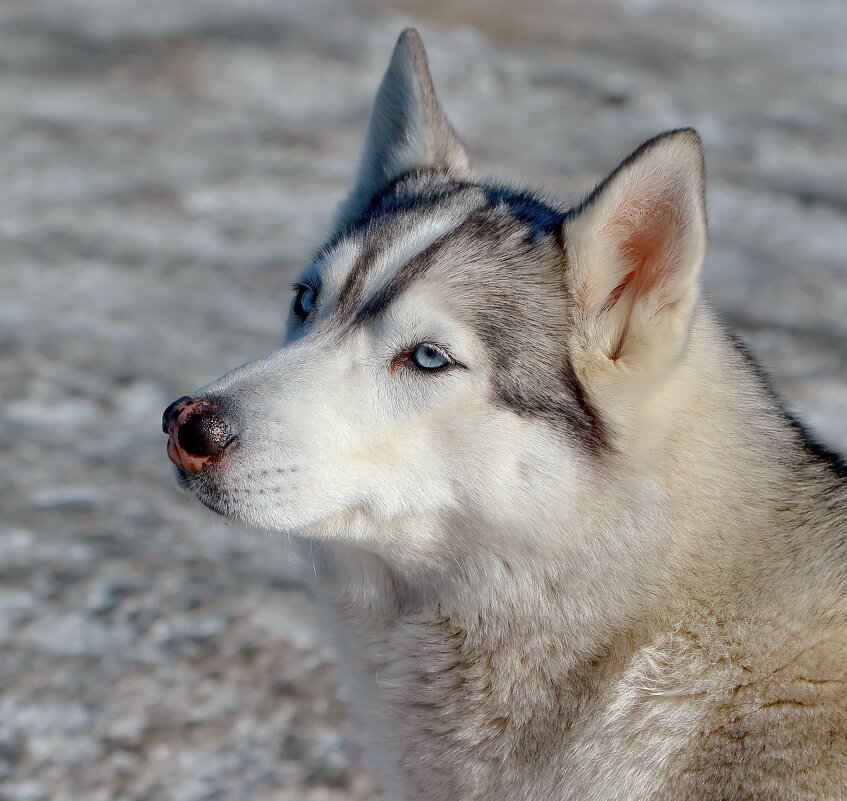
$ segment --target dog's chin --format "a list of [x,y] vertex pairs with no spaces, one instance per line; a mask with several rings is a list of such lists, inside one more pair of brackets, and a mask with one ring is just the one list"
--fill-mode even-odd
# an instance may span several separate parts
[[192,491],[192,484],[195,479],[190,474],[178,467],[173,467],[177,482],[180,488],[190,492]]
[[180,488],[197,498],[202,504],[214,512],[226,518],[233,519],[238,518],[237,511],[227,499],[225,494],[208,476],[191,474],[179,468],[175,468],[177,482]]
[[221,516],[230,519],[238,519],[237,511],[221,492],[213,487],[203,486],[205,487],[188,487],[189,491],[205,506],[212,511]]
[[210,510],[223,517],[230,519],[239,519],[237,511],[217,490],[206,488],[193,491],[200,502]]

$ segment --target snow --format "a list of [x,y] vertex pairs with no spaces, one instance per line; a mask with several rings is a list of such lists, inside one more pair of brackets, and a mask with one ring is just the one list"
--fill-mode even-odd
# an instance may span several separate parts
[[149,0],[31,0],[0,4],[0,265],[0,782],[7,801],[197,801],[210,798],[307,801],[373,798],[372,777],[356,746],[304,567],[290,557],[289,542],[220,521],[174,489],[158,418],[166,402],[275,347],[295,272],[318,244],[354,171],[370,101],[401,26],[415,22],[424,36],[445,107],[485,172],[538,183],[574,200],[643,140],[666,127],[693,125],[702,131],[707,152],[712,233],[706,288],[724,315],[748,340],[794,408],[832,445],[847,449],[847,10],[842,2],[640,0],[520,3],[449,0],[344,2],[340,0]]

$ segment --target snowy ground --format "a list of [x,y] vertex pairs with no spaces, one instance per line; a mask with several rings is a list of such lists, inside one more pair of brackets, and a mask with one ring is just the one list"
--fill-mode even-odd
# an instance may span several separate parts
[[318,0],[6,0],[0,4],[0,509],[0,800],[5,801],[143,801],[372,799],[371,776],[356,750],[302,567],[289,558],[289,543],[226,525],[174,490],[158,419],[166,402],[273,347],[279,335],[293,271],[309,256],[351,174],[372,94],[400,27],[413,20],[423,32],[445,106],[486,171],[537,181],[574,199],[639,142],[661,129],[692,123],[702,131],[708,154],[712,248],[707,267],[709,291],[729,321],[744,333],[790,400],[832,445],[847,448],[847,13],[843,0],[789,3],[782,0],[631,0],[571,3],[468,0],[412,0],[404,4]]

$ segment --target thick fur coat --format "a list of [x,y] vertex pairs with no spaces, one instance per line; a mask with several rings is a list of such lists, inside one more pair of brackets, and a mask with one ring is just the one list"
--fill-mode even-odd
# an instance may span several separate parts
[[703,158],[698,134],[685,129],[657,136],[629,157],[578,207],[567,210],[548,198],[481,180],[471,172],[465,149],[438,106],[419,36],[408,30],[400,38],[376,100],[358,179],[338,214],[334,232],[299,280],[285,347],[195,392],[224,410],[234,436],[220,455],[181,475],[202,501],[223,514],[306,539],[367,749],[378,768],[386,801],[836,801],[847,798],[847,488],[843,461],[813,443],[785,412],[752,362],[699,296],[698,276],[706,246]]

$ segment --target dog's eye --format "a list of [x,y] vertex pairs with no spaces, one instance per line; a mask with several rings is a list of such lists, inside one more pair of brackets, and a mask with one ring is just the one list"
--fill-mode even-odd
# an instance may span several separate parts
[[317,300],[317,291],[314,287],[306,285],[299,285],[295,287],[297,293],[295,299],[293,309],[295,314],[299,317],[301,321],[305,321],[315,308]]
[[410,355],[411,360],[419,367],[426,370],[437,370],[445,367],[451,364],[451,360],[442,350],[431,344],[420,344]]

